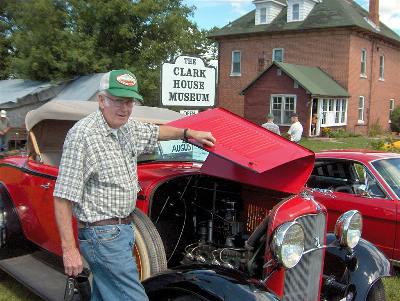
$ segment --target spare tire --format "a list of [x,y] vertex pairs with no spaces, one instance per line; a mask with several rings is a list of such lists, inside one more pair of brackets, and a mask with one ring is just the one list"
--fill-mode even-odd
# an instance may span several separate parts
[[134,256],[136,257],[136,261],[138,268],[138,274],[141,281],[157,273],[167,269],[167,261],[163,243],[161,238],[156,228],[150,219],[139,209],[134,210],[133,225],[135,233],[135,244],[133,250]]

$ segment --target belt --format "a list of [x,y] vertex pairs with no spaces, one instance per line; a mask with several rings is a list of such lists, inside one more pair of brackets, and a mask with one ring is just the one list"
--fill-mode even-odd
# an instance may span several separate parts
[[92,222],[90,222],[78,221],[78,228],[82,228],[96,226],[114,225],[121,224],[130,224],[133,220],[133,214],[131,214],[126,217],[122,218],[118,218],[116,217],[98,221]]

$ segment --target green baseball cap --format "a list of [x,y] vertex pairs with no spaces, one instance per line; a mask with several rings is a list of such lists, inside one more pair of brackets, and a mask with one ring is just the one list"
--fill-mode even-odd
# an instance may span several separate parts
[[138,83],[135,75],[131,72],[122,68],[121,70],[113,70],[104,74],[100,81],[99,91],[106,91],[112,95],[118,97],[125,97],[138,99],[143,101],[143,97],[138,93]]

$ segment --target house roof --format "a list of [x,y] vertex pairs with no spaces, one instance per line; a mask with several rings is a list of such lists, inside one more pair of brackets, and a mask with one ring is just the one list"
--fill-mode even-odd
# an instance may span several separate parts
[[385,37],[396,42],[400,43],[400,36],[380,21],[379,30],[368,22],[369,13],[353,0],[324,0],[320,3],[317,3],[306,19],[298,22],[287,22],[287,7],[284,7],[279,15],[269,24],[255,25],[255,10],[252,11],[220,29],[209,36],[215,38],[226,36],[256,33],[271,33],[289,31],[296,31],[316,29],[324,29],[346,27],[357,27],[365,30]]
[[68,83],[64,89],[55,97],[51,100],[74,101],[80,100],[83,101],[90,100],[98,91],[98,89],[101,78],[105,73],[98,73],[96,74],[88,75],[84,76],[80,76]]
[[[16,106],[19,101],[23,99],[27,96],[35,96],[37,100],[41,101],[43,100],[47,100],[46,97],[40,97],[46,90],[50,90],[56,86],[48,82],[44,82],[28,80],[18,79],[14,79],[10,80],[0,80],[0,106],[3,108],[7,108]],[[50,96],[46,94],[49,98],[54,97],[55,94],[51,94]]]
[[294,80],[310,94],[313,96],[346,97],[350,97],[349,93],[334,80],[326,73],[317,67],[313,67],[276,62],[274,62],[248,85],[241,93],[243,95],[250,88],[267,72],[275,65],[279,68]]

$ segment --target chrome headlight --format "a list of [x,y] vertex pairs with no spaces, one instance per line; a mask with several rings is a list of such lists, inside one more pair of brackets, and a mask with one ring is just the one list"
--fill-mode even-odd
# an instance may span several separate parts
[[280,226],[276,231],[273,236],[271,247],[273,252],[275,256],[282,265],[286,268],[291,268],[295,266],[300,260],[303,254],[304,248],[304,243],[305,239],[303,227],[297,222],[289,222]]
[[362,231],[362,217],[360,213],[356,210],[352,210],[344,213],[339,217],[336,223],[334,232],[337,239],[340,243],[340,245],[345,247],[354,248],[358,243],[361,237]]

